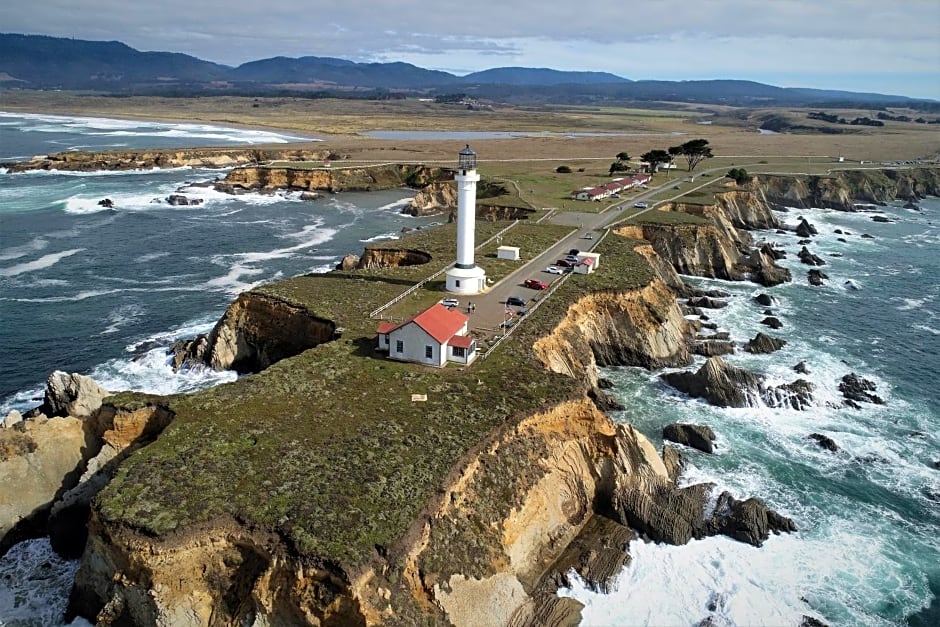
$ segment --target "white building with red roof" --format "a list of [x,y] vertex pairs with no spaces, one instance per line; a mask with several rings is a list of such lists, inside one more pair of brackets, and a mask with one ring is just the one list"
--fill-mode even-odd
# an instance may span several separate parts
[[448,361],[464,364],[470,364],[477,356],[475,339],[469,335],[468,328],[469,316],[436,302],[436,304],[409,319],[399,324],[382,322],[377,329],[379,350],[387,351],[391,359],[441,367],[445,366]]

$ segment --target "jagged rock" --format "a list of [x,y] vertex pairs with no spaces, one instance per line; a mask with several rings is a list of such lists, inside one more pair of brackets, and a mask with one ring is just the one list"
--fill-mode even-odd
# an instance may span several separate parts
[[622,522],[656,542],[664,542],[675,545],[683,545],[693,538],[702,538],[705,533],[704,508],[708,496],[715,484],[703,483],[680,489],[664,483],[644,489],[633,486],[624,486],[615,490],[612,503],[614,511]]
[[735,353],[735,347],[734,342],[726,340],[697,340],[692,343],[691,349],[693,354],[709,357]]
[[668,445],[664,445],[661,456],[669,477],[673,484],[677,482],[684,464],[684,460],[678,448]]
[[770,316],[774,315],[774,312],[769,308],[768,308],[764,310],[763,314],[766,316]]
[[686,304],[691,307],[698,307],[708,309],[717,309],[726,307],[728,305],[727,301],[712,298],[705,296],[693,297],[687,300]]
[[710,404],[725,407],[744,407],[752,405],[747,396],[757,395],[762,385],[762,378],[754,373],[734,366],[724,361],[719,357],[711,357],[697,372],[686,371],[661,374],[661,379],[673,387],[692,396],[705,398]]
[[709,426],[691,424],[677,423],[672,423],[664,427],[662,433],[663,439],[685,445],[710,454],[714,452],[714,444],[715,434]]
[[801,361],[793,367],[793,370],[800,374],[809,374],[809,370],[805,361]]
[[577,536],[569,543],[565,550],[552,566],[551,571],[539,582],[537,589],[553,590],[571,585],[569,574],[573,569],[592,591],[608,594],[616,577],[630,560],[626,548],[630,541],[636,538],[636,534],[628,527],[603,515],[594,514],[588,520]]
[[773,329],[780,329],[783,325],[781,321],[777,318],[773,316],[769,316],[762,319],[760,323]]
[[804,246],[798,254],[798,256],[802,263],[813,266],[821,266],[827,264],[824,260],[812,253]]
[[709,526],[721,533],[740,541],[760,547],[772,532],[776,534],[795,531],[796,527],[793,521],[768,508],[762,500],[753,497],[742,501],[735,499],[729,492],[723,492],[718,499],[713,518],[709,522]]
[[835,235],[836,234],[842,235],[845,233],[841,230],[843,229],[837,229],[834,230]]
[[588,396],[592,399],[597,407],[603,411],[621,411],[627,408],[612,395],[598,388],[593,388],[588,392]]
[[530,600],[525,603],[515,610],[506,623],[506,627],[540,627],[548,624],[554,627],[576,627],[582,623],[582,610],[585,605],[570,597],[560,597],[553,592],[535,592],[530,595]]
[[885,216],[877,215],[871,217],[872,221],[882,223],[889,223],[893,221],[891,220]]
[[731,296],[731,293],[724,290],[718,289],[703,290],[694,288],[690,289],[690,297],[698,297],[721,298],[727,298]]
[[825,273],[817,269],[813,268],[807,272],[807,279],[809,284],[815,286],[820,286],[824,285],[824,280],[828,280],[830,278]]
[[807,238],[818,234],[818,229],[801,216],[800,221],[795,229],[795,233],[802,238]]
[[905,208],[917,211],[922,211],[921,207],[919,207],[913,200],[909,200],[902,206]]
[[812,383],[803,379],[798,379],[790,383],[764,389],[761,393],[761,397],[768,406],[774,408],[788,406],[796,410],[805,410],[812,407],[814,387]]
[[611,389],[614,387],[614,383],[609,378],[599,377],[597,383],[597,388],[604,390]]
[[771,337],[763,333],[759,333],[745,345],[745,351],[756,354],[765,354],[774,352],[786,345],[786,341],[781,339]]
[[171,194],[166,199],[167,203],[174,206],[195,206],[203,203],[203,199],[197,198],[190,198],[184,195],[178,194]]
[[[862,402],[878,404],[885,404],[884,400],[878,396],[872,393],[876,390],[876,385],[872,382],[861,377],[855,373],[851,373],[844,376],[839,386],[840,391],[846,399],[845,403],[850,406],[857,409],[861,407],[857,403]],[[852,405],[849,401],[856,403]]]
[[827,624],[811,616],[803,615],[800,623],[799,627],[829,627]]
[[830,438],[829,437],[819,433],[811,433],[808,437],[811,439],[815,440],[818,446],[831,452],[838,452],[839,448],[835,441]]
[[862,238],[869,239],[875,239],[874,236],[871,235],[867,233],[863,233],[860,237]]
[[683,316],[697,316],[702,317],[704,314],[701,308],[695,307],[690,307],[686,305],[680,305],[682,309]]
[[844,282],[844,286],[848,289],[855,291],[859,290],[859,288],[857,284],[855,284],[852,280],[848,280]]
[[98,201],[98,206],[100,206],[108,208],[112,208],[115,206],[114,205],[113,201],[109,198],[105,198],[103,199]]
[[14,425],[18,423],[22,422],[23,418],[21,414],[18,410],[12,409],[6,416],[0,425],[0,427],[8,429]]
[[798,240],[797,244],[802,246],[805,245],[812,243],[812,239],[801,239],[799,240]]
[[95,381],[86,376],[74,373],[70,374],[60,371],[54,371],[47,379],[43,405],[39,408],[41,412],[50,417],[57,416],[72,416],[81,417],[88,416],[101,407],[101,402],[109,393],[98,385]]
[[771,287],[791,280],[791,275],[789,270],[776,265],[774,258],[764,253],[759,249],[754,249],[742,262],[751,270],[751,278],[758,283],[767,287]]
[[313,201],[322,198],[322,196],[320,193],[309,191],[305,191],[300,194],[300,199],[303,201]]
[[754,297],[754,300],[759,304],[763,306],[771,306],[775,303],[773,297],[765,293],[761,293]]
[[938,460],[933,463],[934,468],[940,470],[940,460]]
[[759,247],[761,252],[769,256],[775,260],[778,260],[786,258],[786,252],[772,244],[766,243]]
[[708,341],[711,340],[730,340],[730,332],[724,331],[720,332],[716,332],[711,335],[703,336],[697,339]]
[[360,259],[359,255],[351,254],[346,254],[336,266],[336,270],[347,271],[355,270],[358,266]]

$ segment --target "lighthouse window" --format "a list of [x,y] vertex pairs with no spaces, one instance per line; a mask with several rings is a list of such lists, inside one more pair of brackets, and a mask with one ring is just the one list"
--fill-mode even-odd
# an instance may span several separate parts
[[430,345],[426,345],[425,350],[425,356],[428,360],[433,358],[433,347]]
[[459,288],[460,286],[460,280],[455,280],[455,287]]

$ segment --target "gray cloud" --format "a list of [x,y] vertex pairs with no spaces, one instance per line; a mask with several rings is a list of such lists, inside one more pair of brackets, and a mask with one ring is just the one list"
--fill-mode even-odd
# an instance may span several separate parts
[[[496,65],[534,65],[570,69],[607,70],[630,76],[638,65],[651,74],[668,70],[663,59],[684,56],[691,74],[707,72],[706,62],[723,76],[732,76],[736,67],[758,66],[755,71],[852,73],[863,74],[866,66],[883,70],[885,66],[937,76],[940,65],[940,4],[934,0],[906,0],[894,3],[865,0],[661,0],[636,3],[608,0],[581,0],[577,2],[528,2],[493,0],[451,3],[387,0],[338,2],[287,0],[276,2],[235,2],[219,0],[154,0],[145,4],[120,0],[5,0],[0,7],[0,23],[4,31],[122,41],[140,50],[172,50],[231,65],[272,56],[333,56],[358,60],[411,60],[427,67],[473,70]],[[940,85],[924,87],[938,93]]]

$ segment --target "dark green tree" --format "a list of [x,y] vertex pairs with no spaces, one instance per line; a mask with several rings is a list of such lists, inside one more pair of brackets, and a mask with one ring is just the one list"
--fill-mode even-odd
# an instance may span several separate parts
[[688,165],[688,171],[692,172],[694,169],[702,160],[713,157],[711,149],[708,145],[708,140],[704,139],[694,139],[677,146],[669,147],[669,153],[675,155],[681,155],[686,158]]
[[617,160],[622,162],[626,162],[630,161],[630,156],[626,151],[617,153],[616,158]]
[[616,161],[611,164],[609,170],[610,176],[616,172],[625,172],[630,170],[630,166],[626,163],[621,161]]
[[555,169],[556,173],[571,173],[572,171],[570,167],[571,166],[564,165],[560,165]]
[[671,162],[672,158],[666,150],[658,149],[651,150],[641,155],[641,160],[645,162],[649,163],[649,167],[650,173],[655,172],[660,164],[665,164]]
[[734,179],[737,185],[742,186],[746,184],[750,180],[750,176],[744,168],[733,168],[724,176]]

